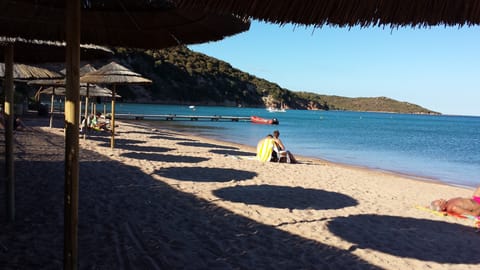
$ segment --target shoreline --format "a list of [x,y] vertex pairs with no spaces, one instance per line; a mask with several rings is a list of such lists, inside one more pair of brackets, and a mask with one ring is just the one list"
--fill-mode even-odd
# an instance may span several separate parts
[[[439,197],[471,196],[471,190],[437,183],[425,182],[390,173],[358,168],[300,156],[301,164],[263,163],[250,159],[255,152],[253,147],[210,139],[170,130],[118,121],[115,150],[110,149],[108,133],[91,133],[87,140],[80,137],[79,269],[360,269],[408,269],[471,270],[478,269],[480,261],[476,251],[480,241],[471,220],[440,216],[417,208]],[[63,128],[47,128],[48,119],[25,119],[27,125],[33,126],[36,120],[42,120],[31,132],[16,132],[17,219],[14,225],[0,222],[0,265],[8,269],[60,269],[62,264],[63,218],[63,180],[64,147]],[[463,252],[457,253],[443,247],[446,243]]]
[[[476,188],[475,186],[464,185],[452,183],[447,182],[437,178],[413,174],[413,173],[404,172],[400,171],[376,168],[365,165],[360,165],[340,162],[338,161],[333,161],[313,156],[303,155],[296,153],[292,153],[296,157],[300,158],[302,160],[309,160],[314,161],[317,163],[329,163],[333,165],[339,166],[343,166],[347,168],[353,168],[376,171],[378,172],[387,173],[398,176],[408,178],[419,181],[433,183],[441,184],[454,187],[458,187],[472,190]],[[213,138],[196,134],[194,136],[200,138],[207,140],[212,140],[221,143],[229,144],[234,145],[240,147],[247,148],[251,151],[255,153],[257,148],[254,146],[229,141],[224,138]],[[193,136],[188,134],[177,129],[173,126],[165,126],[164,129],[179,133],[187,136]],[[141,124],[153,129],[156,128],[163,128],[158,124],[150,124],[150,122],[142,121]],[[120,120],[127,123],[134,124],[139,124],[139,122],[135,120]]]

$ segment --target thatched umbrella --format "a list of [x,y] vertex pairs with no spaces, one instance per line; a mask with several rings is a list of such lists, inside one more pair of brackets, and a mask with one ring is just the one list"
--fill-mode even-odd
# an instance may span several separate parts
[[177,7],[181,8],[215,12],[221,14],[235,14],[244,18],[251,18],[279,24],[291,23],[321,27],[325,25],[345,27],[362,26],[360,27],[380,26],[401,27],[405,26],[420,27],[427,27],[437,25],[453,26],[480,25],[480,1],[468,0],[392,0],[388,1],[376,0],[245,0],[175,0]]
[[[65,52],[66,42],[59,42],[40,40],[29,40],[16,37],[14,38],[10,37],[0,36],[0,62],[4,61],[6,45],[11,43],[14,47],[15,55],[14,63],[24,63],[31,64],[35,63],[58,62],[65,62]],[[83,60],[93,60],[107,58],[113,56],[113,51],[105,47],[89,44],[80,44],[80,58]]]
[[[209,14],[200,10],[181,10],[175,8],[173,1],[169,0],[158,0],[148,1],[128,0],[116,1],[81,0],[71,4],[81,8],[81,20],[78,25],[81,43],[138,48],[162,48],[186,44],[200,43],[219,40],[231,35],[248,30],[249,22],[228,14],[228,15]],[[0,35],[13,36],[19,36],[29,39],[54,40],[67,40],[67,26],[65,22],[65,9],[70,3],[64,0],[44,0],[40,1],[22,0],[15,1],[2,1],[0,8]]]
[[[59,78],[63,77],[63,75],[45,68],[30,65],[22,64],[13,64],[13,76],[14,80],[21,81],[25,81],[34,79],[47,78]],[[3,78],[5,75],[5,64],[0,62],[0,78]]]
[[97,70],[86,74],[79,79],[81,83],[108,84],[113,85],[112,91],[114,96],[112,97],[111,114],[111,148],[114,149],[115,125],[115,103],[116,85],[133,84],[150,84],[153,82],[151,80],[144,78],[139,74],[132,71],[123,66],[122,66],[115,62],[111,62]]
[[[79,131],[78,114],[79,90],[80,43],[88,43],[139,48],[163,48],[180,44],[191,44],[223,39],[223,38],[249,29],[249,22],[232,15],[214,15],[197,10],[182,11],[175,8],[171,1],[167,0],[146,1],[128,0],[119,1],[45,0],[40,1],[19,0],[15,1],[3,1],[0,5],[0,35],[17,36],[29,39],[58,40],[66,40],[66,86],[67,90],[65,112],[65,207],[64,268],[73,269],[78,267],[77,247],[78,213],[79,145],[78,139]],[[13,57],[7,56],[13,64]]]

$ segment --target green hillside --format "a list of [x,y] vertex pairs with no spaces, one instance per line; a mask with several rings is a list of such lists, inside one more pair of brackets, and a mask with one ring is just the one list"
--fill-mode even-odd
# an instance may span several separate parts
[[413,104],[398,101],[384,97],[366,98],[351,98],[303,92],[296,92],[283,88],[276,84],[237,69],[225,62],[191,50],[185,47],[177,47],[160,50],[139,50],[118,48],[113,59],[91,63],[98,67],[113,60],[152,80],[153,84],[149,86],[120,86],[116,89],[122,97],[124,102],[145,102],[169,104],[210,105],[252,107],[278,107],[282,104],[289,109],[328,110],[375,111],[388,112],[436,114],[437,113]]

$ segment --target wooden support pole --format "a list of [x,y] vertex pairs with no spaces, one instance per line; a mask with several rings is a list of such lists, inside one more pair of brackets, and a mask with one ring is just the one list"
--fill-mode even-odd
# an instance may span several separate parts
[[83,139],[85,140],[87,135],[88,127],[88,114],[89,96],[89,84],[87,84],[87,86],[85,100],[84,118],[85,120],[83,128]]
[[50,112],[50,116],[49,127],[51,128],[53,127],[54,107],[55,90],[55,85],[54,87],[53,85],[52,90],[53,88],[51,97]]
[[111,127],[111,149],[114,149],[115,139],[114,140],[115,134],[115,102],[116,90],[116,86],[114,83],[112,92],[111,111],[111,123],[110,121]]
[[15,219],[15,185],[14,162],[14,151],[13,128],[15,119],[14,118],[14,93],[13,70],[13,57],[14,51],[12,42],[6,45],[5,52],[5,76],[4,80],[5,98],[4,108],[5,126],[5,144],[6,188],[7,219],[12,223]]
[[64,269],[73,270],[78,268],[78,203],[79,181],[79,102],[80,78],[79,74],[80,60],[80,33],[81,5],[80,0],[66,0],[66,91],[65,114],[65,173],[64,216]]

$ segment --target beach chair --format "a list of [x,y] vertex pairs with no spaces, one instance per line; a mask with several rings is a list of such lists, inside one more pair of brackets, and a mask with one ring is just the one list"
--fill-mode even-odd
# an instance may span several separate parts
[[288,152],[289,151],[280,150],[277,145],[277,144],[274,143],[272,155],[275,160],[273,161],[284,163],[289,163],[291,162],[290,159]]

